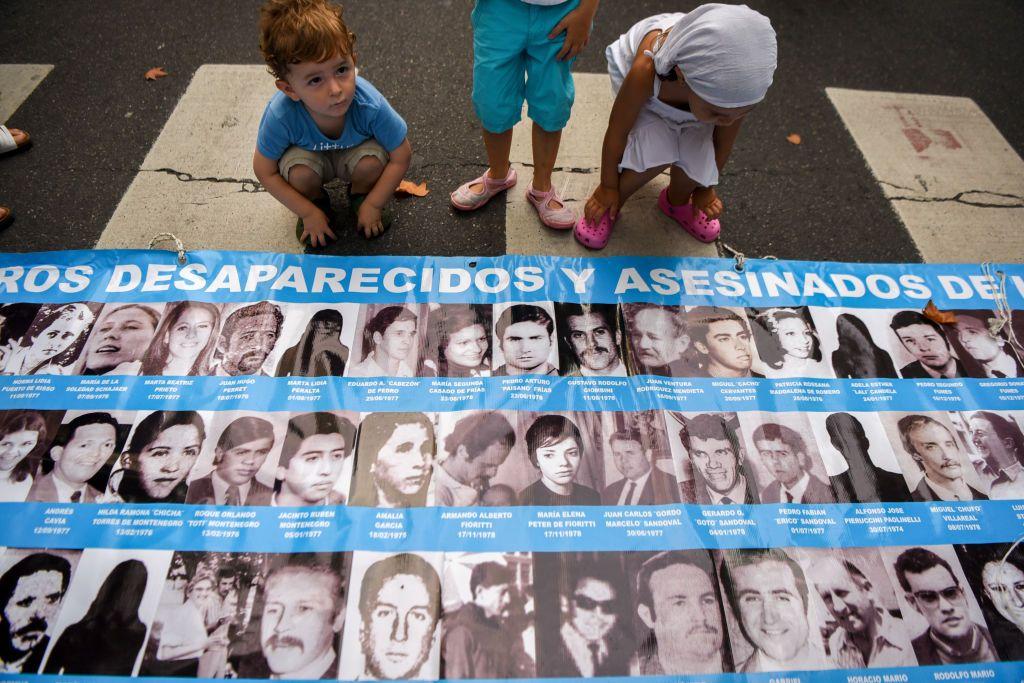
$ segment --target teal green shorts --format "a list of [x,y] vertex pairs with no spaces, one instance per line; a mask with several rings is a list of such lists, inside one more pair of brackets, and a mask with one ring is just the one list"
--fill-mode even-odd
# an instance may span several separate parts
[[564,16],[577,7],[580,0],[570,0],[554,6],[532,5],[519,0],[478,0],[472,14],[474,39],[473,102],[475,111],[486,131],[498,133],[511,129],[520,119],[524,100],[528,103],[528,117],[545,130],[553,132],[563,129],[568,121],[575,94],[571,71],[572,61],[557,61],[556,56],[564,43],[564,33],[551,40],[547,36]]

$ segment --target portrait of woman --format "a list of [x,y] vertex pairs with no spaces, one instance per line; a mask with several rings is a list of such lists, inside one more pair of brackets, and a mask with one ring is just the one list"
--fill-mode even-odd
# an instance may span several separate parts
[[217,306],[206,302],[190,301],[181,301],[169,305],[148,349],[141,362],[140,374],[147,376],[204,376],[210,374],[210,362],[215,349],[220,322],[220,312]]
[[990,411],[978,411],[968,416],[968,425],[970,439],[977,452],[984,458],[989,468],[995,477],[990,484],[989,497],[993,499],[1024,499],[1024,437],[1020,427],[1013,419]]
[[419,376],[462,377],[490,377],[491,351],[488,333],[491,327],[491,318],[488,307],[473,305],[451,305],[443,304],[430,312],[426,334],[426,345],[419,372]]
[[34,411],[14,410],[0,413],[0,502],[24,502],[31,488],[38,465],[47,442],[47,423],[41,413]]
[[132,503],[184,503],[188,487],[186,478],[200,453],[205,436],[205,427],[202,417],[194,411],[155,411],[138,423],[132,435],[127,449],[120,457],[122,469],[111,475],[111,487],[121,501]]
[[525,434],[525,443],[530,463],[540,472],[540,479],[519,492],[519,504],[524,506],[541,505],[601,505],[600,495],[595,489],[576,483],[575,478],[580,468],[584,452],[584,441],[578,427],[569,419],[559,415],[544,415],[535,420]]
[[81,352],[95,318],[93,311],[84,303],[42,306],[28,330],[18,343],[12,341],[2,352],[2,373],[10,375],[71,374],[74,364]]
[[146,637],[146,628],[139,616],[139,610],[146,588],[148,573],[144,563],[135,559],[124,561],[115,566],[102,584],[83,618],[65,629],[57,640],[44,667],[44,674],[74,674],[128,676],[132,674],[135,661]]
[[836,332],[838,340],[838,348],[832,353],[831,360],[836,378],[866,379],[871,378],[895,378],[899,376],[890,355],[873,341],[866,325],[861,319],[851,314],[843,313],[838,316],[836,323]]
[[806,377],[830,377],[832,372],[823,364],[819,338],[808,308],[797,308],[751,309],[752,330],[759,355],[764,364],[764,375],[770,378]]
[[218,631],[219,622],[208,632],[204,615],[216,606],[220,599],[216,593],[215,579],[210,573],[198,573],[189,581],[185,590],[186,599],[183,603],[169,610],[163,615],[162,628],[156,657],[160,662],[159,669],[164,675],[194,678],[198,676],[201,657],[210,650],[227,648],[226,630]]
[[301,377],[342,376],[349,358],[349,349],[341,341],[340,337],[343,327],[343,316],[339,311],[332,309],[322,309],[313,315],[297,344],[285,350],[278,363],[275,375],[279,377],[294,376]]

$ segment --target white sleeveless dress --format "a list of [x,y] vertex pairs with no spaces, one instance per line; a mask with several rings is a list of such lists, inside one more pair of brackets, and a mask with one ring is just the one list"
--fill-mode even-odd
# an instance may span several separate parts
[[[655,77],[653,92],[643,108],[629,134],[626,149],[618,168],[620,172],[626,169],[641,172],[658,166],[673,165],[683,170],[692,180],[705,187],[717,185],[719,178],[713,142],[714,124],[700,122],[692,114],[658,100],[661,81]],[[613,90],[617,94],[632,65],[643,37],[653,30],[666,30],[674,26],[684,14],[670,13],[657,15],[641,20],[606,48],[606,57]]]

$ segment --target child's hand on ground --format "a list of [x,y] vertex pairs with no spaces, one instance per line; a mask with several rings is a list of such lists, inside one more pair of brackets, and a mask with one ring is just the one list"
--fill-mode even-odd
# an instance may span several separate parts
[[586,203],[584,211],[585,216],[589,221],[593,222],[597,221],[608,211],[612,220],[616,218],[620,208],[619,195],[617,188],[610,188],[600,184],[594,191]]
[[332,240],[338,239],[330,228],[328,218],[321,210],[315,208],[309,214],[301,216],[303,223],[303,232],[300,237],[300,241],[305,241],[308,236],[310,246],[315,248],[326,246],[328,242],[328,237]]
[[372,205],[368,200],[363,202],[359,208],[357,221],[358,227],[363,233],[366,238],[373,238],[381,235],[384,231],[384,227],[382,221],[382,209]]
[[594,13],[586,11],[583,7],[579,7],[568,13],[554,28],[548,35],[548,39],[553,40],[564,32],[565,36],[563,45],[557,55],[559,62],[575,58],[589,42],[590,34]]
[[718,218],[721,214],[723,210],[723,204],[712,187],[698,188],[692,193],[691,200],[694,207],[703,211],[708,220],[713,220]]

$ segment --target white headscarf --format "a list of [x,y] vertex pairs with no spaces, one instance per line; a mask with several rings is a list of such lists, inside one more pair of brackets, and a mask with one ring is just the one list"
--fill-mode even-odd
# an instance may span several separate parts
[[655,51],[651,54],[658,74],[666,75],[676,66],[680,67],[689,86],[700,98],[713,105],[725,108],[738,108],[758,103],[763,99],[772,81],[777,62],[776,35],[768,18],[744,5],[731,5],[712,3],[702,5],[682,16]]

